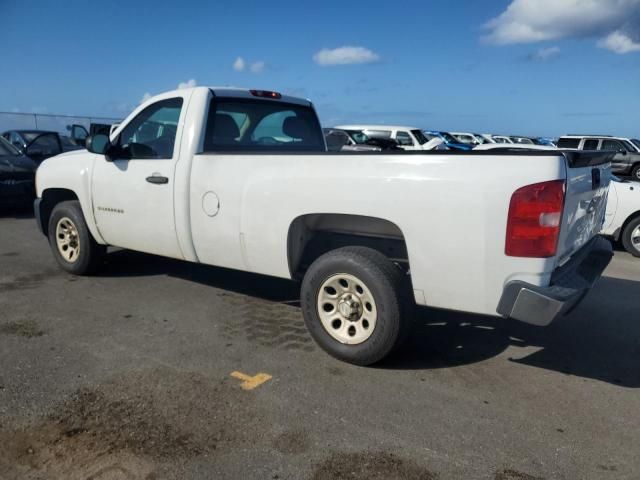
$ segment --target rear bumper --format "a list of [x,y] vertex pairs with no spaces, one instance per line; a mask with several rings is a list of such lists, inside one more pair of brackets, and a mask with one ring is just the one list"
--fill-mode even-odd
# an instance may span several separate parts
[[569,262],[553,272],[549,287],[536,286],[520,281],[514,281],[507,284],[504,289],[497,311],[500,315],[522,321],[533,325],[544,326],[549,325],[554,319],[571,311],[584,297],[600,276],[609,263],[613,255],[611,243],[607,240],[598,236],[576,253]]

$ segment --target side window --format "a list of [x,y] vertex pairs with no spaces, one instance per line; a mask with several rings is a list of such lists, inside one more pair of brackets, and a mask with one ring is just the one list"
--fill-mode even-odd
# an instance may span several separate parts
[[598,148],[599,140],[597,139],[587,139],[585,141],[582,149],[585,150],[597,150]]
[[414,143],[411,137],[407,132],[399,131],[398,131],[396,135],[396,140],[399,145],[404,146],[412,146],[415,144]]
[[601,150],[612,151],[618,152],[620,150],[624,150],[624,148],[621,143],[616,140],[603,140]]
[[560,138],[558,142],[557,147],[560,149],[566,148],[567,149],[576,149],[578,148],[580,143],[580,139],[578,138]]
[[119,145],[125,158],[138,159],[169,159],[173,157],[176,133],[182,105],[182,98],[175,98],[158,102],[147,107],[130,122],[121,133],[119,139]]

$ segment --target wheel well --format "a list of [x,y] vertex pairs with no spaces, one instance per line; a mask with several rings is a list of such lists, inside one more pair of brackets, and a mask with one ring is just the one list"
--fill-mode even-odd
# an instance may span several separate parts
[[346,246],[365,246],[379,251],[396,263],[408,272],[409,268],[408,254],[404,235],[398,226],[391,222],[380,218],[357,215],[337,214],[324,213],[303,215],[295,219],[289,227],[287,250],[289,267],[292,278],[300,278],[312,262],[321,255],[331,250]]
[[77,196],[73,191],[66,189],[60,189],[54,188],[45,190],[42,195],[40,205],[40,216],[39,218],[41,223],[42,231],[45,235],[48,235],[48,225],[50,216],[55,206],[63,201],[78,200]]
[[622,237],[622,235],[626,228],[628,224],[639,217],[640,217],[640,211],[637,211],[629,216],[617,232],[616,241],[620,241]]

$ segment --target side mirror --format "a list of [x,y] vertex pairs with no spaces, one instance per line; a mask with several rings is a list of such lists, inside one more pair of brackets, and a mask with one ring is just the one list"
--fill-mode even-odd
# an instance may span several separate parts
[[107,156],[107,152],[111,145],[110,140],[108,136],[104,134],[96,134],[86,138],[86,147],[88,151],[95,154],[104,155],[109,160]]
[[618,152],[618,153],[623,155],[627,155],[627,151],[623,149],[619,149]]

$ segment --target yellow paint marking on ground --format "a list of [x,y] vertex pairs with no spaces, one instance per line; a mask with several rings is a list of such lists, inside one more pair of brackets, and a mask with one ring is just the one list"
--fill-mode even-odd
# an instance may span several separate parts
[[271,379],[272,377],[271,375],[264,373],[259,373],[252,377],[241,372],[237,371],[233,371],[230,375],[235,378],[243,381],[240,385],[242,389],[247,390],[252,390]]

